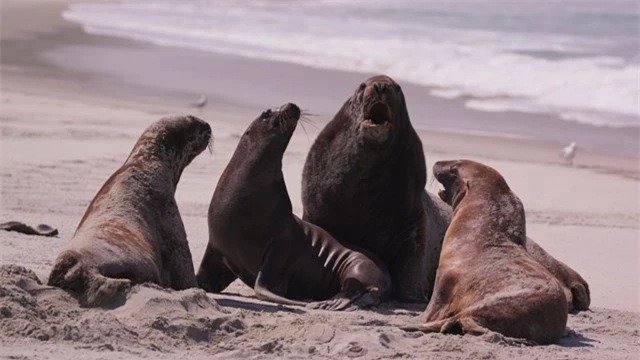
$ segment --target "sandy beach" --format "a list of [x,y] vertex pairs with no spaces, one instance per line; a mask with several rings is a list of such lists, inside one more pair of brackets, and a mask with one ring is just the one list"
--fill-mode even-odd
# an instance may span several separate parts
[[[206,213],[213,190],[245,127],[264,109],[292,101],[313,113],[312,123],[296,130],[283,160],[285,178],[296,215],[302,212],[300,196],[302,167],[308,150],[320,130],[366,75],[314,69],[294,65],[170,48],[84,33],[79,26],[65,21],[60,15],[70,1],[8,0],[0,3],[2,15],[0,46],[0,222],[15,220],[34,225],[44,222],[59,229],[58,237],[47,238],[0,231],[0,358],[48,359],[77,357],[83,359],[182,358],[305,358],[571,359],[637,359],[640,348],[640,158],[581,151],[572,168],[564,165],[558,155],[563,143],[443,132],[426,127],[419,130],[427,161],[429,190],[437,190],[437,182],[431,180],[431,167],[437,160],[467,158],[488,164],[500,171],[526,206],[527,233],[554,256],[579,272],[591,284],[591,311],[569,316],[566,335],[558,345],[524,347],[494,333],[480,337],[410,334],[396,328],[411,321],[424,310],[424,305],[409,306],[390,302],[374,310],[337,313],[279,306],[254,299],[253,291],[237,280],[223,294],[211,295],[197,289],[176,292],[142,284],[131,289],[125,304],[117,309],[83,309],[64,291],[44,286],[55,257],[71,237],[85,209],[104,181],[122,164],[142,130],[163,115],[189,112],[210,122],[214,136],[214,152],[200,154],[184,172],[175,194],[197,269],[208,239]],[[534,116],[514,113],[486,115],[466,109],[451,100],[420,98],[427,92],[416,86],[403,84],[412,117],[422,116],[429,106],[434,128],[442,127],[447,116],[477,117],[488,125],[501,116]],[[202,93],[208,93],[211,102],[203,110],[188,106]],[[635,134],[627,134],[622,141],[633,141]]]

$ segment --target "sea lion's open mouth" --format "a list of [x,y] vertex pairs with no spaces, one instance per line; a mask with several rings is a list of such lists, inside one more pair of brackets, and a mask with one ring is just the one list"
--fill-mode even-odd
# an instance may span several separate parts
[[446,188],[438,192],[440,199],[450,205],[452,200],[452,194],[450,190],[445,187]]
[[391,116],[391,112],[388,106],[384,103],[380,102],[376,102],[363,112],[363,119],[359,126],[365,138],[369,141],[380,144],[384,143],[389,139],[392,129]]
[[364,122],[363,120],[365,126],[373,126],[382,125],[386,123],[390,123],[391,118],[389,109],[387,105],[381,102],[377,102],[370,107],[364,114]]
[[441,200],[442,200],[450,205],[456,192],[455,187],[455,183],[456,179],[451,174],[449,170],[445,168],[438,167],[438,162],[434,167],[434,176],[439,183],[443,186],[443,190],[442,190],[437,193]]

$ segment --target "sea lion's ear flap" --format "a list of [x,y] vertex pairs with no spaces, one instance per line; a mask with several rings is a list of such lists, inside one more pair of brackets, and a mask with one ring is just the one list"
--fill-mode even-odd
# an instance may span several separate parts
[[467,181],[465,181],[465,185],[468,191],[469,189],[470,191],[470,183],[467,179]]

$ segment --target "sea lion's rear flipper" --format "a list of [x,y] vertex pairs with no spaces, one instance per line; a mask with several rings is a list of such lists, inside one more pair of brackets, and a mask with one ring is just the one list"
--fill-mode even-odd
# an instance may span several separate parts
[[292,300],[276,294],[270,290],[271,286],[269,285],[268,276],[266,279],[262,271],[260,271],[257,276],[255,281],[254,290],[256,295],[259,299],[276,303],[287,305],[300,306],[304,306],[308,303]]
[[91,268],[82,262],[81,254],[75,251],[68,250],[63,252],[57,259],[48,280],[48,285],[57,287],[75,292],[80,295],[79,300],[83,306],[92,307],[101,306],[111,301],[130,287],[131,281],[127,279],[118,279],[106,277],[98,273],[97,269]]
[[586,282],[583,283],[575,282],[570,285],[571,292],[573,297],[573,312],[581,311],[589,309],[590,303],[590,293],[588,285]]
[[227,266],[224,262],[222,254],[208,245],[196,276],[198,286],[208,292],[218,293],[224,290],[230,283],[234,281],[237,277]]
[[[461,317],[458,321],[460,327],[463,333],[465,333],[478,336],[478,335],[482,335],[490,331],[490,330],[482,326],[473,318],[469,316]],[[445,332],[444,326],[442,332]],[[452,332],[457,332],[456,330]]]
[[40,224],[35,227],[30,226],[21,222],[15,221],[8,221],[10,222],[0,223],[0,229],[8,231],[13,231],[29,235],[34,235],[45,236],[50,237],[58,235],[58,230],[48,225],[44,224]]
[[83,297],[80,302],[84,306],[90,307],[107,306],[117,300],[124,295],[125,291],[129,289],[131,285],[131,281],[128,279],[119,279],[106,277],[98,273],[94,273],[87,277],[87,286]]
[[415,332],[419,331],[427,333],[434,332],[445,332],[445,330],[451,329],[453,324],[457,324],[457,321],[452,318],[448,318],[441,320],[437,320],[425,323],[415,325],[411,325],[400,327],[400,329],[409,332]]

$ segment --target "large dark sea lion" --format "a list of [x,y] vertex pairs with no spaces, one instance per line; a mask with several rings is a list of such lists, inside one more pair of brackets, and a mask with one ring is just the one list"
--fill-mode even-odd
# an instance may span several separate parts
[[178,116],[164,118],[148,127],[140,137],[126,161],[105,183],[89,205],[72,239],[64,251],[57,257],[47,284],[78,292],[82,303],[87,306],[99,306],[133,283],[151,282],[178,290],[197,286],[193,264],[184,228],[174,196],[179,179],[185,167],[210,144],[211,130],[209,124],[193,116]]
[[237,276],[246,284],[254,289],[258,298],[278,303],[292,305],[308,305],[301,300],[327,300],[312,304],[311,307],[339,310],[355,305],[364,307],[377,304],[389,294],[391,285],[386,268],[359,252],[344,247],[325,231],[294,216],[282,171],[282,159],[300,116],[300,109],[294,104],[286,104],[276,111],[267,110],[254,120],[241,138],[233,156],[220,178],[211,201],[208,218],[209,226],[209,242],[197,275],[198,284],[207,291],[217,292],[222,290]]
[[421,142],[410,121],[401,87],[389,77],[380,75],[373,77],[362,83],[318,136],[311,148],[303,170],[302,197],[304,208],[303,219],[322,227],[344,244],[353,244],[372,252],[382,259],[389,269],[393,286],[393,296],[400,301],[426,302],[431,293],[443,237],[450,219],[448,208],[438,198],[425,192],[426,176],[425,160]]
[[503,177],[495,170],[487,166],[467,160],[437,162],[434,166],[434,175],[445,188],[440,194],[442,199],[453,206],[453,219],[446,233],[442,249],[433,296],[424,314],[425,324],[404,329],[430,332],[483,334],[489,330],[495,331],[510,337],[523,338],[541,344],[555,343],[563,335],[567,320],[566,300],[563,289],[554,276],[528,254],[525,248],[526,238],[525,211],[522,203],[510,189]]

